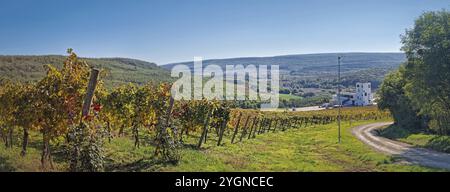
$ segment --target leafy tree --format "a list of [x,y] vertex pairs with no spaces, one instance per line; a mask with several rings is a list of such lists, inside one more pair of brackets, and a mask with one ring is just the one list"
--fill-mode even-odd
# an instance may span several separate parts
[[383,82],[379,91],[379,97],[380,95],[378,106],[381,110],[388,109],[391,113],[396,123],[401,127],[411,130],[418,130],[421,128],[422,120],[423,119],[421,115],[418,115],[418,110],[414,108],[410,100],[406,94],[404,88],[407,82],[406,81],[403,74],[405,69],[402,66],[399,70],[389,73],[385,78]]
[[404,128],[413,129],[428,127],[441,134],[448,134],[450,130],[450,32],[449,28],[450,22],[450,13],[445,10],[434,12],[426,12],[417,19],[413,28],[408,30],[402,38],[403,48],[407,57],[407,61],[399,70],[388,75],[381,86],[379,107],[383,109],[389,109],[392,113],[397,124]]
[[432,118],[430,126],[443,134],[448,134],[450,130],[450,12],[443,10],[441,11],[424,13],[416,20],[413,28],[406,31],[406,34],[402,37],[403,49],[407,56],[407,61],[404,75],[407,81],[405,86],[406,94],[411,100],[414,105],[419,109],[420,114],[428,115]]

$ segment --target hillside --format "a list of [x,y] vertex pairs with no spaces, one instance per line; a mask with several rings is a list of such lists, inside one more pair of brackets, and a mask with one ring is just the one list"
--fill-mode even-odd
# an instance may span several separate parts
[[[356,82],[367,81],[372,82],[373,88],[377,88],[387,73],[393,69],[397,68],[405,59],[404,54],[400,53],[326,53],[324,54],[290,55],[285,56],[265,57],[255,57],[208,60],[204,60],[204,66],[211,64],[217,64],[223,67],[226,65],[248,65],[250,64],[261,65],[279,64],[281,71],[281,86],[290,93],[302,97],[313,95],[317,102],[307,105],[313,105],[323,102],[323,98],[330,98],[337,86],[337,56],[341,55],[343,58],[341,69],[342,73],[342,82],[344,86],[351,89]],[[171,81],[169,70],[176,64],[185,64],[192,67],[194,63],[190,62],[178,63],[159,66],[153,63],[133,59],[119,58],[84,58],[90,65],[107,70],[105,81],[108,88],[130,82],[140,84],[150,81]],[[45,56],[0,56],[0,73],[1,77],[9,78],[14,80],[23,81],[34,81],[43,77],[45,73],[43,66],[45,64],[50,64],[60,67],[65,59],[64,56],[49,55]],[[299,106],[304,106],[297,103],[290,105]]]
[[[287,81],[295,80],[312,81],[317,81],[317,79],[321,79],[318,86],[321,86],[336,80],[337,76],[337,56],[343,56],[341,70],[344,77],[344,83],[348,82],[348,86],[359,80],[366,81],[373,81],[376,87],[383,78],[386,73],[393,69],[397,68],[405,59],[404,53],[324,53],[322,54],[313,54],[291,55],[268,57],[253,57],[239,58],[221,59],[207,60],[203,61],[203,65],[215,64],[223,67],[227,65],[237,65],[241,64],[245,66],[250,64],[257,65],[279,65],[282,75],[282,80]],[[178,64],[184,64],[193,67],[193,62],[183,62],[164,65],[162,67],[169,69]],[[305,88],[311,87],[307,83],[303,83]]]
[[[328,101],[336,91],[338,86],[337,75],[338,68],[337,61],[338,56],[342,56],[341,69],[341,83],[345,90],[350,92],[354,90],[356,82],[372,82],[373,91],[377,90],[387,73],[399,67],[400,64],[405,61],[405,55],[402,53],[322,53],[318,54],[309,54],[291,55],[268,57],[255,57],[203,60],[203,67],[212,64],[219,65],[224,69],[226,65],[279,65],[280,69],[281,89],[280,93],[284,93],[280,103],[280,108],[291,107],[298,107],[318,105]],[[180,64],[188,65],[193,70],[193,62],[184,62],[180,63],[174,63],[161,66],[166,69],[170,69],[174,66]]]
[[[291,55],[267,57],[251,57],[239,58],[219,59],[207,60],[203,61],[204,65],[214,64],[222,66],[229,65],[251,65],[249,64],[258,65],[280,65],[280,69],[293,72],[320,71],[333,71],[337,63],[337,56],[343,56],[342,69],[344,71],[349,71],[357,69],[363,69],[377,67],[377,68],[392,67],[398,66],[401,62],[405,60],[405,55],[402,53],[320,53],[318,54],[307,54]],[[167,69],[169,69],[178,64],[184,64],[192,66],[194,62],[182,62],[180,63],[174,63],[161,66]]]
[[[149,81],[170,81],[170,73],[166,70],[157,66],[156,64],[144,61],[124,58],[82,58],[87,61],[89,65],[103,69],[107,71],[107,75],[105,78],[105,84],[109,87],[131,82],[139,84],[145,83]],[[66,56],[48,55],[46,56],[0,56],[0,77],[8,78],[19,81],[34,81],[41,78],[46,74],[43,65],[50,64],[61,68]]]

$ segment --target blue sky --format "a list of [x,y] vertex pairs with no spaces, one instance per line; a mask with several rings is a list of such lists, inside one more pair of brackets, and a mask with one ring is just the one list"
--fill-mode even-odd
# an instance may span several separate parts
[[67,48],[73,48],[82,57],[126,57],[146,60],[163,64],[182,61],[192,60],[194,56],[201,56],[207,59],[252,56],[264,56],[311,53],[340,52],[397,52],[401,46],[399,36],[408,28],[412,26],[415,18],[425,11],[446,9],[450,9],[450,0],[444,0],[282,0],[121,0],[1,0],[0,5],[0,55],[15,55],[64,54]]

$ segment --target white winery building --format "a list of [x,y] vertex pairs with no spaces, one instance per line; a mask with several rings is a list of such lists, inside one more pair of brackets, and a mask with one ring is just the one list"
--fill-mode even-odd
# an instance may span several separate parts
[[[358,83],[356,84],[356,88],[354,93],[343,92],[340,96],[341,105],[346,106],[362,106],[373,105],[373,95],[371,89],[371,83],[369,82],[367,83]],[[337,95],[334,95],[332,101],[333,105],[339,105],[338,99]]]
[[356,86],[356,93],[354,97],[354,101],[353,105],[359,106],[363,106],[372,105],[373,103],[373,97],[371,89],[371,84],[370,82],[368,83],[357,83]]

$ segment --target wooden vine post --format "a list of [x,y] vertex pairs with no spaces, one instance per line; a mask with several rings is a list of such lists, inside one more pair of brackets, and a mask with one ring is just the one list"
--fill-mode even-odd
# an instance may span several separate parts
[[276,131],[278,125],[279,119],[277,119],[276,118],[274,127],[273,132],[277,132]]
[[246,139],[250,139],[253,133],[254,136],[254,129],[257,124],[257,119],[258,121],[257,116],[255,116],[253,120],[253,121],[250,131],[248,135],[248,138]]
[[220,145],[223,138],[223,135],[225,131],[227,124],[228,119],[226,119],[222,121],[221,127],[219,133],[219,137],[218,141],[217,146],[221,146]]
[[266,118],[265,120],[264,118],[260,120],[259,128],[257,133],[260,134],[262,133],[262,129],[266,120]]
[[242,113],[240,113],[238,119],[237,123],[236,123],[233,135],[231,141],[231,143],[234,143],[234,140],[236,135],[238,131],[239,126],[242,115]]
[[272,120],[273,119],[269,119],[268,121],[268,125],[267,130],[263,131],[265,132],[263,133],[268,132],[271,130]]
[[197,148],[200,148],[202,144],[204,138],[206,141],[206,136],[209,123],[210,117],[212,113],[212,110],[208,110],[207,113],[207,118],[206,116],[205,120],[202,133],[200,137],[199,142],[197,146]]
[[83,104],[82,111],[82,116],[83,118],[89,115],[89,113],[92,101],[95,91],[98,81],[99,70],[94,68],[91,71],[90,77]]
[[[80,125],[81,129],[84,129],[84,126],[81,126],[83,122],[83,121],[89,114],[92,102],[96,87],[98,79],[99,71],[98,69],[92,68],[91,72],[90,77],[86,91],[86,94],[84,98],[81,114],[82,114],[80,121]],[[72,158],[69,167],[70,171],[78,171],[78,167],[80,154],[80,148],[79,144],[76,144],[71,153],[72,153]]]
[[246,119],[246,120],[243,131],[242,130],[241,136],[239,141],[241,142],[244,137],[247,133],[249,118],[250,120],[250,115],[248,115]]
[[156,139],[157,143],[155,150],[155,156],[159,155],[161,151],[161,148],[163,148],[162,152],[164,153],[166,152],[165,147],[164,145],[171,142],[166,141],[167,127],[169,126],[171,118],[173,106],[174,106],[174,101],[173,97],[170,97],[169,104],[165,115],[166,117],[164,122],[163,123],[163,118],[159,118],[158,125],[157,129],[158,131]]

